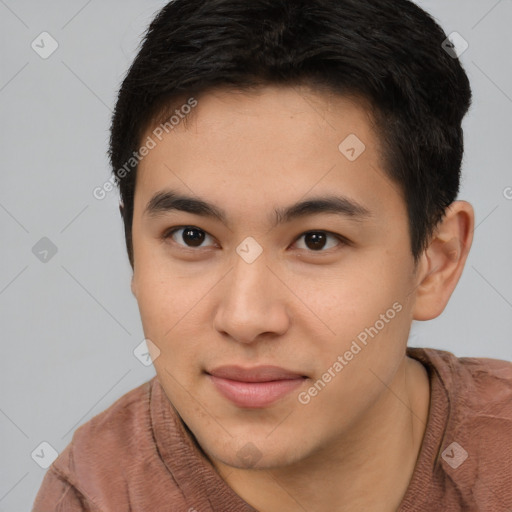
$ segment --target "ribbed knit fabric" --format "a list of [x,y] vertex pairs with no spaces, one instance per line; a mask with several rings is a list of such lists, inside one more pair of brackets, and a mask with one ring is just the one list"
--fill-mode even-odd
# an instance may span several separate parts
[[[48,469],[34,503],[33,512],[255,512],[254,508],[249,505],[227,485],[210,463],[166,396],[156,376],[149,381],[125,394],[107,409],[84,424],[75,431],[71,442]],[[414,471],[398,512],[512,512],[512,363],[489,358],[459,358],[448,352],[434,349],[408,348],[407,354],[425,365],[430,379],[431,399],[426,431]]]

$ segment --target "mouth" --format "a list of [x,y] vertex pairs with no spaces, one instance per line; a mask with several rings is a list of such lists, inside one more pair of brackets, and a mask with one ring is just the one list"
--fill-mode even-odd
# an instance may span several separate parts
[[220,394],[238,407],[247,408],[261,408],[266,407],[287,395],[302,385],[309,377],[277,366],[262,366],[250,368],[244,368],[237,366],[223,366],[206,372],[209,379]]

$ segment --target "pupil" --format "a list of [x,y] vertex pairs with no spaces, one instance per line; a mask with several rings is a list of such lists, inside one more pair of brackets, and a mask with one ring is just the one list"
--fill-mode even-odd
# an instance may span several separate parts
[[[305,236],[305,242],[309,249],[317,250],[323,248],[325,244],[326,240],[326,235],[323,233],[310,233],[306,235]],[[308,241],[310,242],[312,243],[308,243]]]
[[187,237],[189,238],[188,245],[196,247],[196,246],[200,246],[204,238],[204,232],[201,231],[194,228],[188,228],[184,230],[182,237],[185,243],[187,243]]

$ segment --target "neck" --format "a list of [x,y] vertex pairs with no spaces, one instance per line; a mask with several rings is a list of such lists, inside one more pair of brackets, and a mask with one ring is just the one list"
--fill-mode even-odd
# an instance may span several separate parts
[[428,375],[422,364],[405,356],[392,382],[386,387],[374,405],[349,432],[344,432],[342,437],[329,442],[322,448],[309,457],[291,466],[268,469],[250,470],[230,467],[216,460],[211,460],[213,465],[232,489],[247,502],[261,512],[277,512],[283,510],[294,512],[330,510],[336,512],[350,512],[368,509],[377,512],[396,512],[406,491],[414,469],[425,431],[429,408],[430,394]]

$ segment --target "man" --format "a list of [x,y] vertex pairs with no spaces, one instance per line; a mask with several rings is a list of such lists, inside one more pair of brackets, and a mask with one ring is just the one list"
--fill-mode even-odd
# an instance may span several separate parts
[[463,147],[461,122],[472,101],[468,79],[455,55],[445,49],[446,35],[428,14],[407,0],[175,0],[162,9],[150,26],[142,46],[120,89],[112,125],[110,152],[114,175],[119,186],[128,254],[133,270],[132,291],[138,301],[144,332],[157,375],[81,427],[47,473],[34,505],[34,511],[323,511],[507,511],[512,509],[512,367],[508,361],[456,357],[446,351],[406,347],[412,320],[431,320],[442,313],[461,275],[473,240],[474,214],[470,204],[457,199]]

